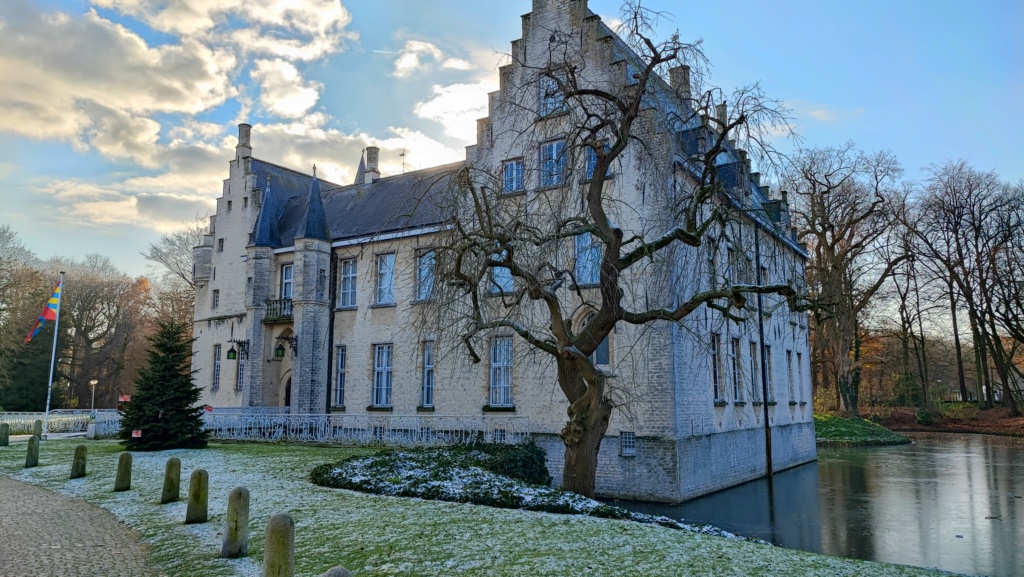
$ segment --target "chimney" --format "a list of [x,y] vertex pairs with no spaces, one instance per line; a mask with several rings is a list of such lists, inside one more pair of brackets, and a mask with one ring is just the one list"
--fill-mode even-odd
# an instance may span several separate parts
[[379,152],[379,147],[371,146],[366,147],[366,159],[365,182],[370,183],[380,179],[381,175],[378,168]]
[[727,112],[727,105],[726,101],[716,105],[716,115],[718,120],[723,128],[726,126],[728,117]]
[[691,98],[690,75],[690,67],[686,65],[669,68],[669,74],[670,84],[682,98],[687,99]]
[[781,190],[780,194],[781,196],[781,200],[788,205],[788,192],[785,190]]
[[250,138],[251,138],[251,125],[244,123],[238,124],[238,143],[236,147],[236,158],[246,158],[251,156],[252,150]]

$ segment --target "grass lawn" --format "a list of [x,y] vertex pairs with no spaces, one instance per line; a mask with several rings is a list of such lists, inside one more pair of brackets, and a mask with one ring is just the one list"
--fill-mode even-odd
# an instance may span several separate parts
[[854,419],[831,415],[814,415],[816,437],[819,444],[844,446],[873,445],[891,445],[906,444],[912,442],[907,437],[867,420]]
[[[132,489],[124,494],[111,492],[119,447],[114,441],[52,440],[42,446],[39,468],[24,469],[25,442],[0,448],[0,474],[86,500],[113,512],[120,520],[137,531],[151,547],[151,563],[163,573],[177,577],[259,575],[266,522],[274,513],[287,512],[296,520],[296,575],[318,576],[332,566],[343,565],[357,576],[422,575],[540,576],[603,575],[729,576],[808,575],[848,576],[859,575],[936,575],[922,569],[836,558],[624,521],[499,509],[473,505],[372,495],[314,486],[306,479],[313,466],[369,451],[362,449],[310,447],[269,444],[212,444],[209,449],[135,453]],[[182,459],[182,497],[187,495],[187,479],[193,470],[204,467],[210,475],[209,523],[184,527],[185,502],[158,505],[165,461],[172,456]],[[248,487],[251,497],[249,558],[239,560],[218,559],[228,492],[240,485]],[[80,442],[89,446],[88,476],[68,481],[73,449]]]

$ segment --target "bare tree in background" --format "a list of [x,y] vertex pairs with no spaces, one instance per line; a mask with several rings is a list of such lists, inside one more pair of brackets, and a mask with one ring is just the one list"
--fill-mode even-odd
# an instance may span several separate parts
[[152,286],[154,312],[157,317],[166,320],[171,319],[188,326],[190,336],[194,311],[195,289],[193,280],[193,248],[202,244],[203,236],[208,229],[208,218],[198,216],[193,220],[185,223],[184,227],[177,231],[163,235],[156,243],[150,243],[146,251],[141,253],[151,264],[156,274]]
[[[493,135],[514,142],[517,150],[533,150],[554,132],[565,140],[565,149],[550,162],[563,165],[566,176],[554,180],[552,165],[541,165],[536,176],[542,186],[527,194],[506,194],[502,176],[486,166],[468,167],[455,177],[454,223],[437,245],[439,281],[448,291],[439,299],[447,328],[456,332],[475,361],[494,329],[513,332],[534,352],[554,362],[558,388],[568,402],[568,419],[560,435],[565,447],[564,488],[585,495],[594,495],[598,452],[614,407],[623,408],[636,393],[623,386],[615,391],[593,357],[618,324],[637,328],[663,321],[677,323],[706,304],[740,320],[747,316],[747,293],[777,293],[795,300],[794,284],[784,277],[775,284],[759,284],[753,274],[717,275],[709,285],[707,265],[697,266],[696,250],[710,237],[722,242],[745,222],[746,241],[763,232],[741,213],[749,211],[728,188],[747,177],[741,146],[756,154],[764,167],[777,158],[768,136],[790,131],[783,110],[755,85],[740,88],[727,98],[720,90],[702,85],[707,64],[698,43],[683,43],[677,35],[661,43],[649,35],[656,14],[631,1],[623,9],[623,34],[632,50],[616,44],[609,49],[622,51],[621,76],[608,71],[605,63],[586,59],[578,36],[552,30],[548,53],[542,62],[516,60],[507,74],[504,98],[495,104],[498,112],[516,119],[514,133]],[[536,109],[538,84],[546,97],[557,95],[555,110]],[[611,193],[614,168],[617,187],[631,194],[632,203]],[[741,174],[730,181],[723,175],[728,168]],[[671,88],[661,77],[673,76]],[[665,133],[680,139],[664,141]]]
[[800,239],[807,243],[811,257],[808,265],[809,297],[814,303],[812,315],[817,350],[824,354],[824,371],[837,388],[841,409],[853,416],[859,416],[858,342],[859,317],[894,269],[910,255],[896,253],[890,235],[907,194],[899,181],[903,170],[891,153],[883,152],[870,155],[857,150],[851,142],[841,147],[816,148],[803,151],[792,160],[784,176],[784,186],[789,189],[792,210]]

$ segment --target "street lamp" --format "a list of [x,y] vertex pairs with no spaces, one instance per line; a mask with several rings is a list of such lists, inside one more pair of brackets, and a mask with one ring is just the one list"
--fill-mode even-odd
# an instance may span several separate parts
[[95,397],[96,387],[99,381],[96,379],[91,379],[89,382],[92,390],[91,407],[90,418],[94,420],[96,419],[95,406]]

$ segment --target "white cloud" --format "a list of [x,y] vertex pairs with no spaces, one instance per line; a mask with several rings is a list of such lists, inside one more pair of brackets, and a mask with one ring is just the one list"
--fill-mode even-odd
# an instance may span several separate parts
[[431,43],[422,41],[410,40],[404,46],[394,64],[394,76],[401,78],[406,77],[426,66],[428,62],[436,62],[442,60],[443,54],[437,46]]
[[431,99],[415,104],[414,111],[420,117],[436,121],[443,126],[445,134],[468,144],[476,141],[476,120],[488,116],[488,93],[498,89],[496,82],[491,78],[472,84],[457,84],[446,86],[433,85]]
[[444,61],[442,66],[447,69],[462,70],[469,70],[473,67],[469,62],[463,59],[457,58],[449,58]]
[[260,85],[260,102],[271,113],[286,118],[297,118],[306,114],[317,102],[322,84],[314,82],[305,82],[294,65],[284,60],[275,59],[273,60],[257,60],[251,75]]

